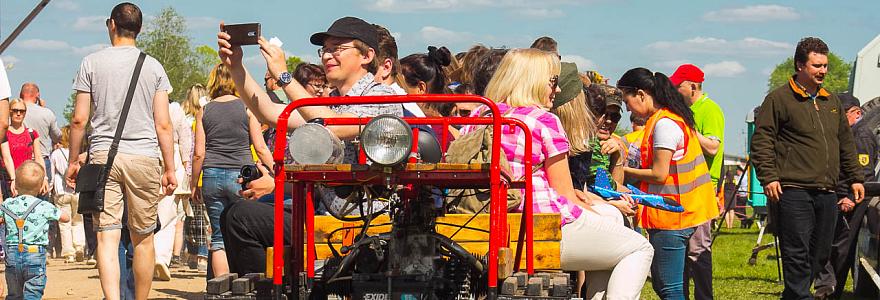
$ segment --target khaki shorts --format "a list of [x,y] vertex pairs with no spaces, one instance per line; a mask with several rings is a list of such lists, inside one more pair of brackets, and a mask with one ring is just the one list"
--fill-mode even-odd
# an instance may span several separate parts
[[[104,199],[104,211],[93,215],[96,231],[114,230],[123,228],[123,214],[126,207],[128,212],[127,227],[131,232],[139,234],[151,234],[157,227],[157,207],[159,202],[164,196],[161,192],[161,185],[162,167],[159,159],[140,155],[117,153],[106,184]],[[99,151],[90,154],[90,163],[105,163],[107,159],[107,151]]]

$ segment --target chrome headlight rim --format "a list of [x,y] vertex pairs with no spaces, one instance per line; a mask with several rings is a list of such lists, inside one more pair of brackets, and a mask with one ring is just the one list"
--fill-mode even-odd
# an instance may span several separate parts
[[[362,148],[368,160],[375,164],[383,166],[394,166],[406,162],[411,155],[412,151],[414,137],[410,125],[399,116],[387,114],[384,114],[373,117],[362,129],[358,137]],[[406,128],[407,143],[404,146],[405,154],[392,162],[388,163],[389,162],[384,163],[377,160],[370,156],[370,152],[367,148],[367,139],[365,138],[371,128],[376,125],[379,121],[387,120],[390,119],[399,122],[397,123]]]

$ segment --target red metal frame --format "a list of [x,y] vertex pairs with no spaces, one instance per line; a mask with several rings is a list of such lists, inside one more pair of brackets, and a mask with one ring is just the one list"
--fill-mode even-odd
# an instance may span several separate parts
[[[314,182],[365,183],[375,181],[382,183],[374,171],[365,170],[355,171],[299,171],[287,173],[283,167],[287,142],[287,126],[290,115],[296,108],[308,106],[381,104],[391,104],[413,102],[452,102],[479,103],[487,106],[492,112],[491,117],[457,117],[403,118],[410,125],[454,125],[491,125],[495,133],[502,132],[502,125],[508,125],[509,130],[518,127],[525,132],[527,141],[531,141],[531,133],[527,125],[517,119],[501,117],[495,102],[483,97],[468,95],[409,95],[405,96],[381,96],[310,98],[297,100],[287,106],[278,118],[275,147],[273,157],[275,164],[274,252],[273,263],[273,282],[278,289],[282,283],[282,270],[284,263],[283,234],[284,230],[283,219],[284,183],[293,182],[293,207],[292,226],[300,230],[291,230],[292,240],[292,249],[300,254],[291,256],[293,270],[289,270],[296,284],[305,262],[307,278],[313,279],[315,254],[314,233],[314,211],[312,205],[313,186]],[[533,275],[533,208],[532,181],[531,142],[525,143],[524,182],[502,182],[499,162],[500,148],[500,134],[493,134],[490,165],[488,175],[484,171],[458,170],[395,172],[396,184],[418,184],[429,180],[445,182],[443,186],[474,186],[476,182],[484,182],[488,178],[491,193],[490,208],[490,227],[488,285],[491,292],[497,289],[498,252],[505,242],[509,244],[506,203],[506,191],[508,187],[526,189],[522,219],[516,253],[515,269],[519,269],[520,256],[524,245],[526,254],[526,270]],[[325,125],[364,125],[372,118],[329,118],[324,120]],[[441,131],[441,146],[444,154],[449,137],[445,129]],[[302,256],[303,245],[306,250],[306,262]],[[358,154],[363,157],[363,150]]]

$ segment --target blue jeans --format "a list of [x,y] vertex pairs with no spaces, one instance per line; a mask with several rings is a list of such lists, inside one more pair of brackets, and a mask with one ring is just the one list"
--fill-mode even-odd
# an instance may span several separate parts
[[212,230],[210,245],[210,251],[224,250],[223,237],[220,226],[220,218],[226,207],[241,199],[238,193],[241,189],[241,185],[237,181],[240,174],[240,169],[208,168],[203,169],[201,192],[206,206],[207,212]]
[[118,250],[118,256],[120,271],[120,293],[121,299],[127,300],[131,300],[135,299],[134,294],[134,276],[132,267],[133,265],[133,254],[134,250],[131,241],[129,231],[125,228],[123,228]]
[[42,299],[47,280],[46,273],[46,246],[40,246],[37,253],[19,252],[17,246],[6,248],[6,264],[5,277],[7,282],[8,294],[7,299]]
[[651,267],[651,276],[653,289],[660,299],[669,300],[674,300],[685,299],[684,294],[684,269],[688,246],[688,240],[694,231],[694,227],[680,230],[668,230],[648,229],[649,240],[654,249],[654,255]]

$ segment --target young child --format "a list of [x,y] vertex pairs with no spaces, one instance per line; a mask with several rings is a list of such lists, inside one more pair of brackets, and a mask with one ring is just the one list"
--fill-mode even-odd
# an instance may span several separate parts
[[0,205],[3,215],[2,219],[6,226],[6,265],[5,276],[7,283],[8,295],[7,299],[41,299],[46,283],[46,247],[48,243],[48,233],[50,221],[69,222],[70,216],[62,212],[50,203],[35,197],[39,193],[45,177],[45,172],[42,166],[34,160],[28,160],[19,165],[15,172],[15,190],[19,196],[8,198]]

